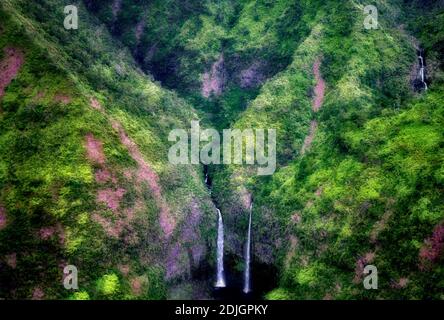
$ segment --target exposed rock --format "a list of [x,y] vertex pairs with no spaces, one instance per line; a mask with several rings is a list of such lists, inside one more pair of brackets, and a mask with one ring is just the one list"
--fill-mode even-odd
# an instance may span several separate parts
[[375,256],[375,252],[368,252],[363,256],[358,259],[356,263],[355,274],[353,281],[356,284],[360,283],[362,280],[364,269],[366,265],[371,264],[374,260]]
[[13,269],[15,269],[17,265],[17,255],[16,253],[12,253],[10,254],[5,256],[5,261],[7,265]]
[[136,25],[135,32],[135,36],[138,43],[139,43],[143,34],[143,32],[145,28],[145,21],[143,19]]
[[57,224],[53,226],[43,227],[39,229],[38,233],[38,237],[42,240],[48,240],[52,238],[54,237],[52,236],[57,236],[60,244],[63,245],[65,240],[65,233],[63,228],[61,224],[57,222]]
[[391,217],[393,213],[392,210],[388,209],[384,213],[381,219],[377,222],[375,224],[370,234],[370,239],[371,243],[376,243],[379,235],[386,227],[388,222]]
[[219,58],[212,66],[210,71],[203,74],[202,81],[202,88],[201,92],[203,97],[208,98],[213,94],[214,96],[218,96],[222,94],[225,85],[226,79],[226,72],[224,66],[224,56],[222,53]]
[[189,265],[187,256],[182,248],[180,243],[175,243],[169,250],[167,255],[166,264],[166,274],[165,276],[166,280],[170,280],[174,278],[183,276]]
[[293,214],[291,218],[291,221],[295,224],[299,223],[301,220],[301,216],[300,211],[298,211],[294,213]]
[[7,48],[4,50],[5,56],[0,62],[0,98],[3,97],[6,88],[12,81],[17,75],[20,69],[24,62],[24,58],[23,53],[19,50],[15,48]]
[[130,270],[130,266],[127,264],[121,264],[123,265],[118,265],[118,268],[121,273],[125,276],[127,276],[129,274]]
[[99,224],[100,224],[105,231],[107,235],[113,238],[119,238],[122,232],[125,225],[123,220],[121,219],[117,219],[117,221],[113,222],[111,220],[104,217],[96,213],[92,215],[92,219]]
[[430,268],[432,264],[436,262],[442,255],[444,250],[444,223],[443,223],[436,226],[431,237],[425,240],[423,245],[420,250],[419,254],[420,264],[419,266],[421,270],[425,270]]
[[313,106],[313,111],[318,112],[322,106],[325,92],[325,82],[322,77],[320,72],[320,68],[321,64],[320,58],[318,58],[315,62],[313,66],[313,72],[315,76],[316,84],[314,90],[315,97],[314,98],[312,108]]
[[118,182],[106,168],[105,169],[101,169],[97,170],[95,174],[95,178],[96,182],[101,183],[105,183],[109,181],[112,181],[114,184]]
[[193,198],[189,207],[190,209],[182,227],[182,232],[176,243],[171,246],[168,252],[166,264],[166,279],[170,280],[174,278],[181,278],[188,277],[191,273],[193,269],[198,268],[200,264],[205,257],[206,253],[206,247],[201,236],[200,229],[200,225],[202,221],[203,214],[199,207],[198,202]]
[[104,165],[105,161],[105,156],[103,150],[103,146],[102,142],[94,138],[94,136],[90,133],[86,135],[86,141],[85,145],[87,152],[88,159],[93,162]]
[[241,71],[240,74],[240,87],[243,88],[249,88],[256,87],[262,84],[265,80],[265,76],[262,72],[262,64],[256,61],[255,60],[248,68]]
[[39,235],[42,240],[46,240],[53,236],[53,235],[55,232],[55,227],[51,227],[53,226],[49,227],[44,227],[39,230]]
[[32,300],[41,300],[43,299],[45,295],[43,291],[40,287],[38,287],[34,289],[32,297]]
[[0,230],[1,230],[6,227],[7,223],[7,219],[6,210],[5,208],[0,206]]
[[397,281],[393,281],[390,287],[396,289],[403,289],[408,286],[409,280],[408,278],[401,278]]
[[90,101],[90,106],[95,109],[101,111],[103,111],[103,108],[100,102],[95,98],[91,98]]
[[63,104],[69,104],[71,101],[71,97],[65,94],[58,94],[54,97],[54,101],[57,102],[59,102]]
[[119,122],[115,121],[112,121],[113,128],[119,132],[121,143],[126,146],[131,156],[138,164],[138,170],[136,175],[139,182],[146,182],[148,185],[160,210],[159,221],[161,227],[166,237],[169,238],[173,232],[176,226],[176,220],[171,216],[170,211],[165,200],[162,196],[161,189],[158,176],[151,168],[149,164],[145,160],[136,143],[130,139]]
[[311,146],[315,136],[318,126],[318,124],[316,120],[312,120],[310,124],[309,134],[306,137],[304,141],[303,145],[301,149],[301,155],[304,155],[306,152]]
[[126,192],[126,190],[122,188],[117,188],[116,190],[112,189],[109,189],[99,190],[97,196],[97,201],[105,203],[108,207],[110,209],[114,211],[116,211],[120,206],[121,201],[123,197]]
[[143,292],[144,286],[145,288],[148,284],[148,280],[147,276],[143,275],[143,276],[136,277],[131,279],[130,282],[131,288],[131,292],[136,296],[140,296]]
[[295,255],[298,243],[298,240],[295,236],[291,235],[290,236],[290,244],[285,260],[285,267],[287,268],[290,266],[291,262]]

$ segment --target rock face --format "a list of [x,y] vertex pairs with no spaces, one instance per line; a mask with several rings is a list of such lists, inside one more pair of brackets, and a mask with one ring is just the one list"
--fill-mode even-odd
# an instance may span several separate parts
[[6,88],[17,75],[21,67],[24,62],[24,58],[23,54],[19,49],[13,48],[6,48],[4,51],[5,57],[0,62],[0,98],[2,98],[5,92]]
[[4,208],[0,206],[0,230],[1,230],[6,227],[7,223],[7,219],[6,212],[5,208]]
[[224,56],[225,55],[221,54],[218,60],[212,64],[210,71],[204,73],[202,77],[202,84],[201,93],[203,97],[208,98],[212,95],[217,96],[221,95],[223,91],[225,85],[226,79],[226,73],[224,65]]
[[257,87],[260,85],[264,82],[266,78],[262,71],[262,65],[259,61],[255,61],[247,68],[241,71],[240,74],[239,78],[240,82],[240,87],[243,88],[250,88]]
[[322,77],[320,72],[321,62],[320,58],[318,58],[315,62],[313,66],[313,72],[315,77],[316,83],[314,90],[315,97],[313,103],[313,110],[314,112],[318,112],[322,106],[324,98],[325,88],[325,82]]

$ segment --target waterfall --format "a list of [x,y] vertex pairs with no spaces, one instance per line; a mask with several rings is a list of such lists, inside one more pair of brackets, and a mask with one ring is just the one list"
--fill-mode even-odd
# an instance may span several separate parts
[[244,283],[243,293],[248,293],[251,291],[250,276],[250,272],[251,252],[251,231],[252,211],[253,203],[251,203],[249,213],[249,222],[248,227],[247,242],[245,254],[245,266]]
[[224,229],[221,212],[218,208],[216,208],[218,212],[218,224],[217,245],[217,276],[216,287],[224,287],[226,286],[224,273],[223,256],[224,258]]
[[420,61],[420,73],[421,81],[423,85],[425,90],[429,89],[428,88],[427,83],[425,81],[425,71],[424,58],[422,56],[422,50],[420,50],[419,53],[419,57],[418,57]]
[[[218,213],[218,218],[217,241],[217,276],[216,280],[215,287],[220,288],[226,287],[225,277],[224,272],[224,265],[223,261],[224,257],[224,229],[221,211],[217,207],[215,202],[216,209]],[[205,183],[211,195],[212,193],[212,185],[207,166],[204,166]]]

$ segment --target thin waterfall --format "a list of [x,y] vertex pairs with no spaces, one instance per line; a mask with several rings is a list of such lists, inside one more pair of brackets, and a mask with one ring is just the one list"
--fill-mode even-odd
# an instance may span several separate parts
[[245,253],[245,268],[244,281],[244,285],[243,292],[246,294],[250,292],[251,291],[250,274],[251,251],[251,231],[252,213],[253,203],[250,204],[249,213],[249,222],[248,226],[247,243]]
[[425,81],[425,70],[424,59],[422,55],[422,50],[419,50],[419,58],[418,56],[420,63],[420,73],[421,81],[423,85],[425,90],[429,89],[428,88],[427,83]]
[[217,246],[217,279],[215,287],[224,287],[226,286],[224,273],[224,266],[223,262],[224,254],[224,229],[221,211],[217,208],[216,208],[218,212],[218,223]]
[[[218,214],[218,218],[217,241],[217,271],[215,287],[220,288],[226,287],[225,277],[224,272],[224,265],[223,261],[224,257],[224,229],[222,215],[220,209],[216,208]],[[205,183],[211,195],[212,193],[212,182],[208,171],[208,167],[204,165]]]

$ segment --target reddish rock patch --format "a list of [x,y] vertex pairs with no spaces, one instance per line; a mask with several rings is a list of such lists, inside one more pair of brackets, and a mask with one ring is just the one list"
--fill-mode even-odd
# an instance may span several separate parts
[[205,253],[205,247],[200,244],[201,240],[201,234],[200,236],[199,226],[201,222],[202,214],[197,201],[193,199],[190,206],[191,211],[189,215],[185,218],[182,234],[180,240],[179,240],[181,244],[186,244],[187,247],[191,247],[191,254],[194,265],[198,266]]
[[372,263],[373,262],[375,257],[375,253],[373,252],[368,252],[363,256],[358,259],[356,263],[355,274],[353,281],[356,285],[362,281],[362,278],[365,266]]
[[95,174],[95,178],[96,182],[101,183],[103,183],[102,184],[107,182],[110,181],[114,184],[117,184],[117,179],[105,168],[103,169],[98,169]]
[[298,240],[295,236],[291,235],[290,236],[290,245],[285,261],[285,266],[288,267],[289,267],[296,253],[296,249],[298,245]]
[[90,106],[95,109],[101,111],[103,111],[103,108],[100,102],[95,98],[91,98],[90,101]]
[[93,135],[89,133],[89,134],[86,135],[86,140],[85,145],[87,152],[88,159],[93,162],[104,165],[105,161],[105,156],[103,150],[103,146],[102,142],[96,139],[95,139]]
[[6,227],[7,223],[6,209],[2,207],[0,207],[0,230],[1,230]]
[[6,87],[8,86],[17,75],[22,65],[23,65],[24,59],[23,53],[19,50],[15,48],[7,48],[4,50],[5,56],[0,62],[0,99],[4,95]]
[[58,222],[55,226],[51,226],[39,228],[38,235],[41,240],[46,240],[50,239],[57,234],[59,241],[60,244],[63,244],[65,240],[65,234],[62,225]]
[[95,174],[95,178],[96,182],[101,183],[105,183],[111,179],[111,174],[108,170],[104,169],[98,169]]
[[104,202],[111,210],[115,211],[119,208],[121,200],[126,192],[126,190],[122,188],[115,189],[117,190],[109,189],[99,190],[97,196],[97,201],[100,202]]
[[316,197],[320,197],[322,195],[323,189],[324,188],[320,187],[316,190],[315,195]]
[[143,34],[143,32],[145,28],[145,22],[146,21],[142,20],[136,25],[135,34],[135,35],[137,42],[140,42],[141,38]]
[[52,237],[55,232],[55,227],[51,227],[53,226],[49,227],[44,227],[39,230],[39,236],[42,240],[46,240]]
[[301,149],[301,155],[304,155],[306,152],[311,146],[318,127],[317,121],[316,120],[312,120],[310,124],[310,129],[309,133],[306,137],[304,141],[303,145]]
[[379,235],[386,227],[388,222],[391,217],[393,213],[390,209],[389,209],[384,212],[384,213],[381,219],[377,222],[375,224],[370,234],[370,242],[372,243],[376,243]]
[[71,97],[67,95],[62,94],[58,94],[54,97],[54,101],[57,102],[59,102],[63,104],[69,104],[71,101]]
[[[321,63],[320,58],[317,58],[313,66],[313,72],[315,77],[316,83],[314,90],[314,94],[315,96],[312,104],[312,108],[314,112],[318,112],[322,106],[325,92],[325,82],[322,77],[320,73],[320,69]],[[316,120],[312,120],[310,124],[310,129],[309,133],[305,139],[303,145],[301,149],[301,155],[304,155],[307,150],[311,147],[314,137],[318,127],[318,124]]]
[[182,262],[181,261],[180,256],[181,258],[181,247],[179,243],[177,243],[169,250],[166,263],[166,279],[169,280],[180,274],[181,274],[180,266]]
[[45,94],[45,92],[43,91],[41,91],[37,93],[36,98],[37,99],[39,100],[44,98]]
[[295,212],[291,217],[291,221],[296,224],[300,222],[301,221],[301,217],[300,212]]
[[10,254],[5,256],[5,261],[7,265],[13,269],[15,269],[17,265],[17,254],[15,253]]
[[323,298],[323,300],[332,300],[333,298],[332,294],[331,293],[327,293]]
[[142,284],[140,279],[138,278],[132,278],[130,282],[131,286],[131,290],[133,294],[137,296],[141,294],[142,292]]
[[408,278],[400,278],[398,281],[394,281],[391,285],[392,288],[397,289],[401,289],[405,288],[408,284],[409,280]]
[[44,297],[44,293],[42,289],[38,287],[34,289],[32,297],[32,300],[42,300]]
[[213,64],[210,71],[203,74],[202,83],[201,93],[204,98],[209,98],[211,94],[218,96],[223,92],[225,81],[224,57],[222,53],[219,59]]
[[315,112],[319,111],[322,106],[324,97],[325,89],[325,82],[322,77],[320,71],[321,62],[319,58],[315,61],[315,62],[313,66],[313,71],[315,76],[316,84],[314,90],[315,97],[314,98],[312,107]]
[[240,74],[240,87],[243,88],[247,88],[256,87],[263,83],[264,79],[265,81],[265,76],[262,74],[261,69],[261,64],[258,62],[254,62],[253,64],[246,69],[242,70]]
[[146,182],[154,196],[157,205],[160,210],[159,223],[166,237],[170,237],[176,226],[176,222],[172,216],[171,218],[170,212],[165,200],[163,198],[161,192],[161,188],[158,181],[159,179],[156,173],[152,170],[150,166],[144,159],[137,145],[131,140],[122,127],[117,121],[113,121],[112,124],[113,128],[119,132],[121,143],[126,146],[131,156],[138,164],[138,169],[136,175],[137,182]]
[[125,276],[127,276],[129,274],[130,270],[130,266],[126,264],[124,265],[119,265],[118,268],[121,273]]
[[98,214],[93,214],[92,217],[93,220],[102,226],[108,236],[115,238],[118,238],[122,232],[124,227],[124,222],[120,219],[119,219],[114,223],[108,219],[103,217]]
[[252,202],[252,197],[251,193],[250,193],[244,188],[243,188],[240,193],[241,193],[240,196],[245,210],[249,210],[251,206]]
[[420,250],[419,254],[420,264],[419,266],[421,270],[429,269],[429,267],[441,257],[444,250],[444,223],[436,226],[431,237],[425,240],[424,244]]

